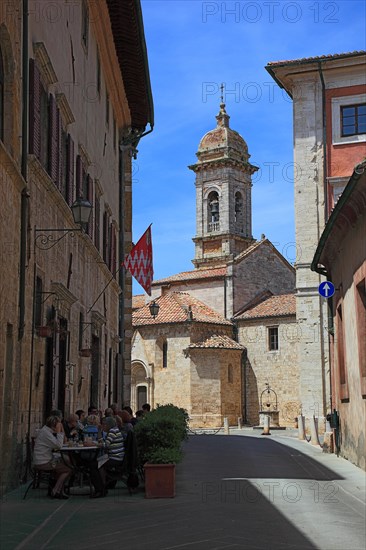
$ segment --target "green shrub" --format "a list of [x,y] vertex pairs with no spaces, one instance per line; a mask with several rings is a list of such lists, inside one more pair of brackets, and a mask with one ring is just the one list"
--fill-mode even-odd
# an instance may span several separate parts
[[135,426],[134,430],[136,435],[139,457],[142,463],[148,462],[153,463],[177,463],[181,461],[182,457],[181,444],[188,434],[188,415],[186,411],[171,404],[159,406],[154,410],[144,416]]

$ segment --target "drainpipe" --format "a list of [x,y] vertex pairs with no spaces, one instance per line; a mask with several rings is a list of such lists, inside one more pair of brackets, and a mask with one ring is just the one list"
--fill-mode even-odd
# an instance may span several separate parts
[[[121,264],[124,259],[126,254],[125,247],[125,237],[124,233],[125,229],[124,225],[125,221],[124,211],[125,207],[125,178],[124,174],[125,166],[124,154],[131,153],[132,158],[136,158],[137,152],[137,146],[141,138],[145,137],[153,131],[153,124],[150,122],[150,130],[141,134],[137,131],[136,133],[132,132],[132,136],[126,136],[120,140],[119,151],[119,225],[120,229],[119,234],[119,260]],[[119,339],[119,353],[121,360],[121,386],[120,393],[123,405],[125,401],[130,401],[130,396],[124,396],[124,372],[125,362],[124,358],[125,350],[125,332],[124,309],[125,287],[125,270],[123,265],[119,271],[119,285],[121,289],[119,297],[119,327],[118,331]],[[130,184],[132,189],[132,175]]]
[[323,137],[323,178],[324,200],[324,207],[325,223],[328,219],[328,196],[327,173],[327,151],[326,147],[327,131],[326,103],[325,87],[325,83],[320,61],[318,67],[322,88],[322,115]]
[[[21,173],[24,181],[27,182],[27,167],[28,145],[28,50],[28,0],[23,0],[23,26],[22,71],[23,76],[22,89],[22,101],[23,105],[22,112],[22,134],[21,167]],[[29,195],[27,186],[21,192],[20,245],[19,278],[19,311],[18,340],[22,340],[24,335],[25,317],[25,286],[26,264],[27,238],[28,205]]]
[[[125,270],[123,265],[119,271],[119,285],[121,289],[121,292],[119,296],[119,325],[118,329],[119,339],[119,350],[120,362],[118,365],[120,368],[120,376],[116,379],[121,381],[120,389],[117,385],[117,403],[120,395],[122,400],[121,406],[124,406],[124,397],[123,393],[124,389],[124,355],[125,347],[124,334],[125,330],[124,325],[124,305],[125,283]],[[119,186],[120,190],[119,223],[119,241],[118,245],[119,249],[119,260],[121,264],[125,257],[125,231],[124,224],[125,218],[124,214],[125,202],[125,198],[124,159],[124,147],[120,144],[119,153]]]

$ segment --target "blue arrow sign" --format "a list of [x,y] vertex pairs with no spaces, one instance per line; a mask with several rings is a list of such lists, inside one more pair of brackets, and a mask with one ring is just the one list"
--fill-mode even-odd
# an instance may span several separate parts
[[333,283],[329,281],[324,281],[319,285],[318,290],[319,294],[323,297],[325,298],[329,298],[333,296],[335,292],[335,288]]

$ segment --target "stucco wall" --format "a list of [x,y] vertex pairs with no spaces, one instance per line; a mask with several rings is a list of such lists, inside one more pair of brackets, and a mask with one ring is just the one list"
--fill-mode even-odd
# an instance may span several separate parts
[[333,284],[339,289],[335,297],[335,304],[343,297],[342,309],[343,313],[345,365],[346,377],[348,385],[348,399],[341,400],[339,370],[337,348],[337,332],[334,343],[334,366],[333,371],[335,391],[333,406],[339,411],[341,436],[341,454],[346,458],[366,470],[366,398],[362,396],[360,376],[360,362],[359,347],[366,344],[358,339],[356,310],[355,303],[355,285],[353,277],[355,272],[363,269],[364,276],[366,276],[366,218],[365,213],[353,228],[345,234],[344,240],[338,244],[341,252],[332,263],[331,274]]

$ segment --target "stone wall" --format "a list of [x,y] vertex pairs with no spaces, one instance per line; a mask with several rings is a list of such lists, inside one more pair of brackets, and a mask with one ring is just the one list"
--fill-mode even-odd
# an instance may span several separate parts
[[[118,333],[120,288],[102,257],[102,244],[99,252],[89,235],[77,231],[64,237],[59,243],[47,250],[35,247],[35,238],[40,235],[40,228],[50,229],[74,227],[70,209],[58,188],[35,157],[29,155],[27,182],[23,181],[20,172],[22,99],[21,95],[22,71],[21,43],[22,2],[10,0],[0,10],[0,43],[5,62],[7,82],[5,104],[7,111],[4,139],[0,146],[0,224],[1,244],[0,363],[6,365],[0,387],[1,448],[6,450],[2,462],[2,478],[7,486],[17,483],[22,473],[21,467],[24,460],[26,434],[32,436],[52,406],[58,406],[57,391],[64,392],[63,413],[89,406],[92,362],[94,366],[97,405],[103,410],[113,398],[123,401],[119,391],[115,392],[115,372],[122,364],[117,360],[120,344]],[[119,227],[118,135],[120,130],[130,124],[130,116],[111,32],[108,12],[105,2],[91,3],[90,21],[87,52],[81,41],[81,3],[70,4],[67,0],[58,2],[59,11],[57,23],[46,17],[39,2],[35,8],[42,10],[39,17],[33,12],[29,14],[29,57],[36,59],[46,91],[60,101],[62,121],[75,144],[75,156],[80,154],[100,196],[100,219],[96,220],[96,209],[92,214],[94,229],[99,220],[100,243],[103,241],[103,212],[107,210],[118,233]],[[19,277],[21,193],[24,188],[27,208],[26,228],[25,313],[24,326],[19,326]],[[54,317],[53,332],[51,338],[42,338],[33,329],[34,277],[42,279],[41,322],[46,324]],[[123,171],[126,188],[125,244],[128,249],[131,242],[131,159],[127,151]],[[97,44],[99,49],[101,72],[101,89],[96,93],[97,65]],[[87,358],[80,353],[79,342],[83,348],[93,348],[93,355]],[[126,319],[127,338],[131,338],[131,319]],[[127,287],[124,299],[131,300],[131,288]],[[109,97],[109,122],[106,116],[107,90]],[[60,321],[66,325],[68,334],[60,329]],[[84,324],[80,329],[80,312],[84,315]],[[125,357],[125,365],[129,372],[129,358]],[[64,380],[58,376],[63,368],[65,372]],[[25,332],[18,341],[18,330]],[[53,232],[52,236],[56,238],[63,234]]]
[[295,275],[294,270],[291,265],[287,263],[268,240],[264,240],[250,253],[240,261],[234,262],[232,269],[233,279],[232,284],[233,288],[232,297],[232,309],[230,312],[230,304],[228,301],[228,310],[227,317],[229,318],[239,311],[240,309],[257,295],[266,290],[270,290],[274,294],[281,294],[293,291],[295,284]]
[[[294,316],[286,317],[276,317],[264,319],[238,320],[238,338],[240,343],[247,348],[247,352],[244,371],[245,403],[245,411],[244,420],[251,425],[259,425],[259,412],[261,408],[261,395],[266,388],[266,382],[277,393],[280,426],[294,427],[294,418],[299,415],[300,399],[299,387],[300,373],[299,361],[297,356],[298,334],[298,327]],[[272,326],[277,326],[279,334],[279,351],[269,351],[268,340],[268,328]],[[262,404],[265,404],[264,410],[269,410],[266,406],[267,398],[263,393]],[[273,394],[270,399],[271,405],[270,410],[273,410]]]
[[[241,351],[221,349],[188,349],[189,343],[200,341],[212,333],[212,328],[197,323],[198,334],[195,328],[190,328],[181,324],[138,328],[134,335],[132,349],[132,373],[143,365],[146,375],[146,382],[151,405],[172,403],[188,410],[191,427],[222,427],[224,415],[228,417],[231,425],[236,425],[242,409],[241,382]],[[167,345],[167,368],[163,367],[161,347],[164,341]],[[230,330],[221,328],[220,333],[229,335]],[[133,394],[130,402],[137,402]],[[132,386],[131,390],[132,394],[136,389]]]

